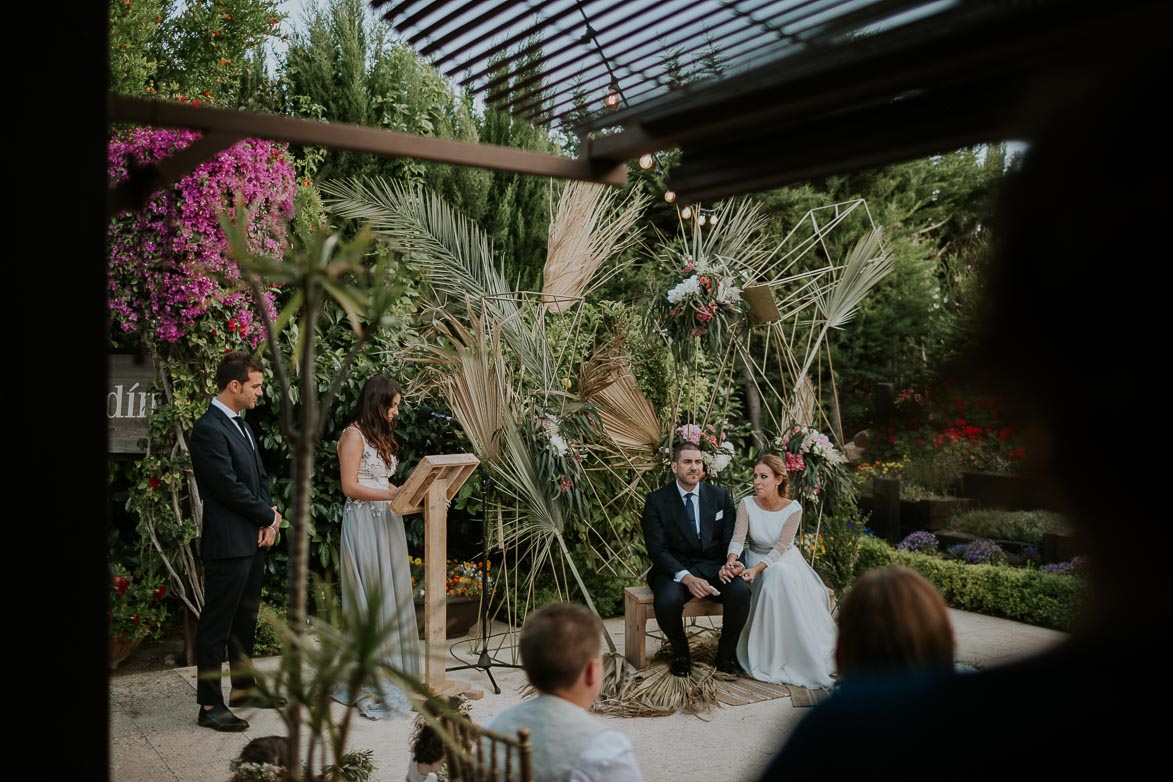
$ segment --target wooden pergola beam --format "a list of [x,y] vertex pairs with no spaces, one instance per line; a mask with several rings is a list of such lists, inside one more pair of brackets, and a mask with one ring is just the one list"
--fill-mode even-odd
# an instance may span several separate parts
[[[252,137],[303,145],[366,153],[393,158],[408,158],[517,173],[619,186],[626,184],[626,168],[623,162],[576,159],[500,146],[426,137],[344,123],[332,123],[167,101],[150,100],[109,94],[109,122],[122,122],[155,126],[193,128],[224,139]],[[138,205],[148,194],[143,183],[148,180],[154,187],[177,180],[221,148],[213,142],[202,149],[205,154],[190,154],[170,164],[166,171],[125,183],[110,193],[111,208]]]

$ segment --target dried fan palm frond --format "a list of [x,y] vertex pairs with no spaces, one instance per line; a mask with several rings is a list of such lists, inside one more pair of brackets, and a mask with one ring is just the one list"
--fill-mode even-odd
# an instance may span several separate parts
[[485,462],[494,463],[499,457],[500,444],[498,436],[508,415],[507,404],[513,395],[501,370],[502,362],[500,340],[489,330],[488,325],[470,310],[470,327],[438,310],[439,315],[433,322],[432,331],[444,337],[447,346],[425,341],[408,360],[424,365],[411,389],[413,394],[435,389],[446,399],[478,457]]
[[803,381],[828,331],[833,328],[840,328],[851,320],[864,296],[885,276],[892,270],[891,254],[881,248],[882,228],[876,228],[858,241],[851,251],[836,280],[816,297],[816,304],[823,322],[817,338],[813,339],[805,361],[796,379],[796,388]]
[[[635,223],[649,199],[642,191],[632,190],[624,202],[619,203],[619,190],[601,185],[572,181],[563,190],[549,229],[547,258],[543,271],[543,301],[548,310],[560,314],[589,291],[588,287],[603,263],[621,253],[636,241]],[[603,281],[596,280],[591,289]]]
[[655,465],[654,453],[662,437],[661,426],[651,402],[646,398],[630,368],[630,359],[624,347],[624,338],[621,332],[615,332],[608,341],[602,344],[580,368],[578,383],[580,398],[595,405],[604,432],[625,460],[647,468]]

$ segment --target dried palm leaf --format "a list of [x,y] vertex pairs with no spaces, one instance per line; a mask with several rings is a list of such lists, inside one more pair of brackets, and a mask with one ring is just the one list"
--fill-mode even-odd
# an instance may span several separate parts
[[807,353],[806,359],[796,379],[795,388],[803,381],[828,331],[833,328],[840,328],[851,320],[864,296],[885,276],[892,270],[891,254],[881,248],[882,228],[876,228],[858,241],[851,251],[835,282],[815,298],[822,322],[822,327],[815,338],[812,333],[811,346]]
[[636,241],[635,223],[649,200],[642,191],[632,190],[621,204],[618,190],[597,184],[571,181],[563,190],[549,228],[547,258],[543,271],[543,301],[550,312],[561,313],[606,279],[595,280],[594,285],[588,286],[604,262],[618,255]]

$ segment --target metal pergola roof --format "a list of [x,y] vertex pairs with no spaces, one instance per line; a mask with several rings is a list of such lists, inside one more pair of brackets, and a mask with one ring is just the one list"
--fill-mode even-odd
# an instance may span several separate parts
[[1144,2],[977,2],[902,0],[666,0],[657,3],[610,0],[371,0],[370,6],[425,58],[484,102],[532,122],[581,137],[581,156],[596,167],[679,146],[683,161],[670,172],[668,183],[683,201],[715,198],[955,149],[962,146],[1024,137],[1023,99],[1040,79],[1059,79],[1133,29],[1132,15]]
[[109,120],[197,128],[205,133],[200,142],[175,158],[140,172],[109,195],[110,210],[141,203],[147,192],[177,179],[203,159],[246,136],[615,185],[625,182],[626,163],[648,153],[680,148],[680,163],[667,172],[667,183],[682,204],[718,198],[953,150],[963,146],[1015,139],[1029,141],[1029,100],[1043,84],[1061,90],[1103,52],[1123,52],[1142,26],[1173,20],[1173,4],[1127,0],[1094,3],[1057,0],[984,2],[889,0],[370,0],[369,4],[408,44],[483,103],[580,139],[578,159],[483,144],[419,137],[380,129],[109,95]]

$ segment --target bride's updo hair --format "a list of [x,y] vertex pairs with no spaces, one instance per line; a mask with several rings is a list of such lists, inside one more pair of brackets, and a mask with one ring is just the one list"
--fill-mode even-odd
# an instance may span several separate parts
[[772,471],[779,480],[777,484],[779,496],[785,499],[789,499],[788,490],[788,475],[783,460],[778,456],[772,453],[768,453],[761,456],[755,464],[755,468],[759,465],[764,465]]

